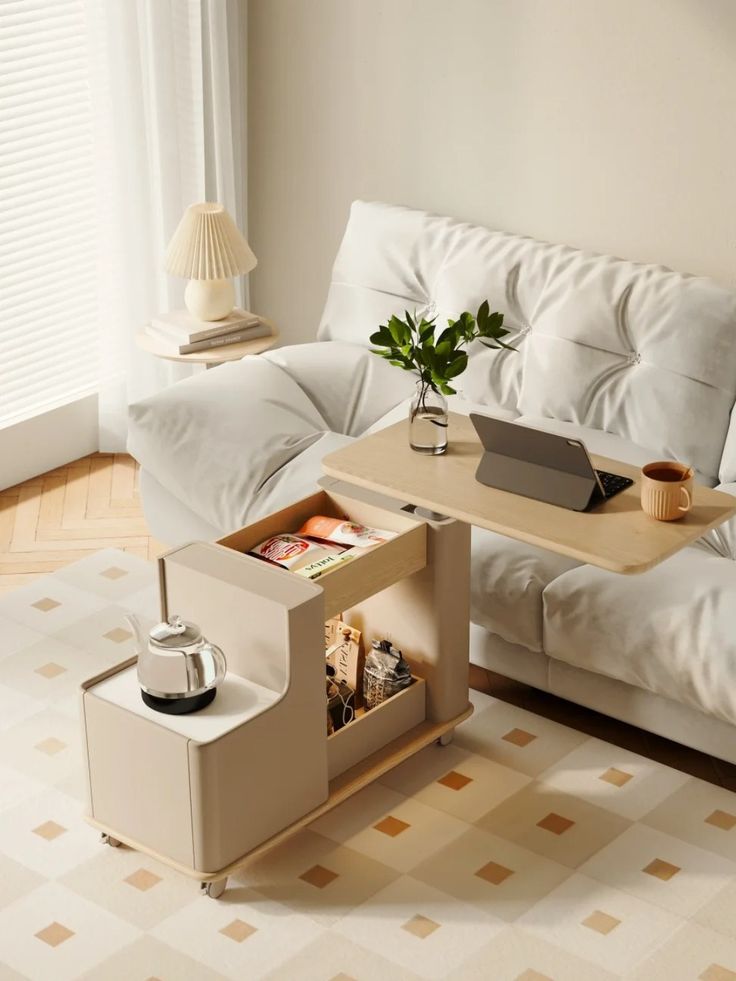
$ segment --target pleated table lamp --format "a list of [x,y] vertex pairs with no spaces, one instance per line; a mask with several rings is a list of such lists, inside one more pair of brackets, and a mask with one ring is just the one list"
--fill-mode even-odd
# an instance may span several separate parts
[[190,206],[185,213],[169,244],[164,266],[170,274],[189,279],[185,292],[185,303],[190,314],[198,320],[215,321],[228,316],[236,302],[232,277],[248,273],[256,266],[257,260],[244,237],[224,207],[218,203],[198,203]]

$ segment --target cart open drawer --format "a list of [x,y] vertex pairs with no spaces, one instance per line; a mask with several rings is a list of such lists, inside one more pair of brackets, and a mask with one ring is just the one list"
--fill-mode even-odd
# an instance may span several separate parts
[[[322,490],[219,540],[218,544],[245,553],[274,534],[296,532],[308,518],[317,515],[346,518],[362,524],[396,533],[394,538],[382,544],[357,550],[354,558],[325,572],[314,581],[324,590],[325,619],[336,615],[425,567],[426,563],[426,528],[424,523],[401,511],[399,507],[392,509]],[[284,569],[283,575],[296,575]]]

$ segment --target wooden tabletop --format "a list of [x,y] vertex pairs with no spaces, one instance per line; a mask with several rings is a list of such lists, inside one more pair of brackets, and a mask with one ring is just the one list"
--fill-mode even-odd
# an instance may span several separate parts
[[412,451],[408,442],[408,420],[358,440],[324,458],[323,469],[329,475],[384,494],[617,573],[631,574],[646,571],[736,514],[736,497],[699,485],[695,486],[693,509],[679,521],[660,522],[645,515],[640,506],[639,468],[602,457],[592,456],[596,468],[632,477],[634,485],[589,512],[577,512],[488,487],[474,480],[482,448],[469,417],[450,414],[449,449],[442,456],[428,456]]
[[172,361],[213,365],[241,359],[247,355],[256,355],[272,347],[279,338],[278,328],[264,317],[258,319],[271,328],[271,334],[233,344],[214,347],[187,354],[172,353],[172,346],[150,334],[144,328],[136,333],[136,341],[139,347],[151,354]]

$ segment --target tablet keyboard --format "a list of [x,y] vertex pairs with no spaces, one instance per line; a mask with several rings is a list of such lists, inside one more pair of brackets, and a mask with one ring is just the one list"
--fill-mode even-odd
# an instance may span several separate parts
[[597,470],[596,472],[601,481],[606,499],[610,498],[633,484],[633,480],[623,476],[603,471]]

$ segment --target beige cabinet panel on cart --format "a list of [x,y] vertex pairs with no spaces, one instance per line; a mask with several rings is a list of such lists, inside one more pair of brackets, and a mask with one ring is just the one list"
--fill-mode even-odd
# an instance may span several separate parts
[[[198,624],[206,636],[226,651],[229,672],[211,706],[185,717],[155,713],[140,699],[134,658],[83,684],[82,699],[89,778],[89,819],[114,842],[121,840],[211,885],[210,895],[219,895],[229,872],[310,821],[429,743],[446,739],[455,725],[470,713],[467,683],[469,564],[469,527],[453,520],[424,520],[403,503],[326,478],[323,490],[215,543],[194,543],[168,553],[160,562],[162,614],[177,613]],[[409,688],[328,737],[326,721],[324,621],[337,613],[364,631],[367,640],[388,634],[409,660],[415,681]],[[311,582],[243,553],[277,531],[294,531],[314,513],[341,516],[396,532],[395,537]]]

